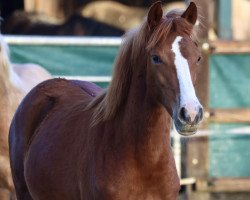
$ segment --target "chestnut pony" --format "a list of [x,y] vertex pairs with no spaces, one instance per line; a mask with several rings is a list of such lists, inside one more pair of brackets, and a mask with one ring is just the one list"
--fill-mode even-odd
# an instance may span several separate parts
[[180,185],[170,144],[170,138],[171,118],[173,118],[177,131],[181,134],[188,135],[195,133],[198,125],[202,118],[203,109],[196,96],[193,85],[196,78],[197,65],[200,59],[200,54],[197,46],[191,38],[193,27],[197,18],[197,6],[192,2],[183,13],[174,11],[163,16],[161,2],[156,2],[150,9],[146,20],[141,27],[127,34],[117,56],[112,81],[107,91],[102,92],[100,88],[91,83],[78,81],[70,81],[62,79],[55,79],[44,82],[33,89],[24,99],[17,110],[11,126],[9,139],[10,147],[11,167],[18,200],[75,200],[79,199],[84,200],[153,200],[161,199],[172,200],[177,198]]

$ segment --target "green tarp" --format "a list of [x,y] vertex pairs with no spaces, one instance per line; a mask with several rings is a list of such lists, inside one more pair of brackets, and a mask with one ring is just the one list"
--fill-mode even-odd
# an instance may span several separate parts
[[209,176],[217,178],[222,177],[250,177],[250,127],[246,124],[210,124],[210,130],[215,132],[209,138],[209,146],[208,150],[209,156]]
[[11,58],[13,62],[23,63],[28,62],[33,62],[39,64],[43,66],[50,72],[54,75],[72,75],[79,76],[83,75],[106,76],[111,75],[112,67],[115,56],[117,52],[118,47],[111,47],[89,46],[47,46],[43,45],[39,46],[11,45]]
[[215,55],[210,56],[210,65],[209,63],[210,71],[210,108],[235,108],[250,107],[250,54],[221,54]]
[[[37,46],[33,45],[10,45],[11,53],[11,58],[12,62],[21,63],[25,63],[30,62],[39,64],[47,69],[52,75],[59,76],[111,76],[113,63],[118,50],[118,46],[70,46],[41,45]],[[108,83],[106,82],[99,82],[99,81],[95,83],[102,87],[107,87]]]

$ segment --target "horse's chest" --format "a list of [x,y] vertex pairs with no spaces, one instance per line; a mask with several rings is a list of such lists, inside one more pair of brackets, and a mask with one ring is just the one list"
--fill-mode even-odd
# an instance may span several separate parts
[[161,187],[155,188],[143,187],[145,188],[140,188],[140,186],[135,186],[133,187],[124,185],[122,188],[118,187],[110,187],[108,191],[108,198],[106,198],[110,200],[112,199],[117,200],[115,199],[124,200],[176,200],[178,195],[178,189],[174,188]]
[[174,172],[170,177],[160,173],[151,173],[145,172],[145,174],[138,172],[139,173],[133,172],[123,174],[117,179],[112,182],[107,183],[105,188],[106,192],[105,192],[110,200],[116,199],[123,200],[176,200],[179,190],[179,180],[178,176]]

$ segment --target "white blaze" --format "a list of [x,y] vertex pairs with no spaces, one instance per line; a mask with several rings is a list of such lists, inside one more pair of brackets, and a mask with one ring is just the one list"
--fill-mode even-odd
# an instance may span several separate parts
[[182,39],[182,37],[181,36],[177,36],[174,41],[172,45],[172,50],[175,54],[175,58],[174,63],[176,67],[177,77],[179,82],[180,94],[180,106],[183,107],[183,106],[187,109],[189,114],[191,118],[193,121],[198,111],[197,109],[200,104],[196,96],[191,77],[188,62],[182,55],[180,49],[180,44],[179,44]]

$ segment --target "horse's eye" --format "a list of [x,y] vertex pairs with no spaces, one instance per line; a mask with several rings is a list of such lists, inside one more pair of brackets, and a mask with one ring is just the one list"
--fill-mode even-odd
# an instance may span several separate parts
[[152,59],[155,64],[159,64],[163,63],[160,57],[156,55],[152,55]]
[[197,62],[198,64],[201,60],[201,56],[199,56],[197,60]]

